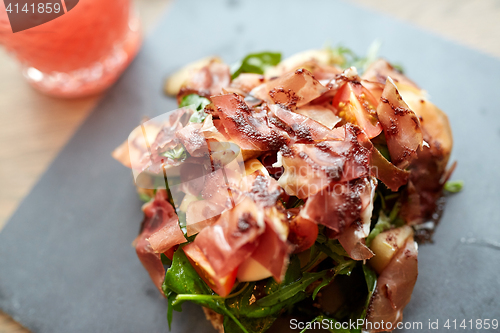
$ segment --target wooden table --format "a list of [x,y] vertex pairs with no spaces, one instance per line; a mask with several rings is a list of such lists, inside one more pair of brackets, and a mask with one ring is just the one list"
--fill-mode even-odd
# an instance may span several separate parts
[[[61,149],[94,107],[100,96],[71,100],[54,99],[40,94],[29,87],[22,77],[15,61],[8,57],[4,50],[0,49],[0,156],[0,230],[22,200],[28,193]],[[500,3],[496,0],[421,0],[417,1],[389,0],[372,1],[368,0],[354,0],[359,6],[364,6],[421,27],[427,30],[496,57],[500,58]],[[146,34],[151,29],[171,0],[134,0],[141,16]],[[29,332],[0,311],[0,333]]]

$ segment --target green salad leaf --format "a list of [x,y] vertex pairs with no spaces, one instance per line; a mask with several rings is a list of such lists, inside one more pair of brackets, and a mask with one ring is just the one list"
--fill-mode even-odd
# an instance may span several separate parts
[[171,325],[173,310],[181,311],[181,304],[186,301],[190,301],[199,305],[207,307],[232,319],[239,328],[245,333],[249,333],[241,323],[228,309],[225,304],[225,299],[215,294],[201,278],[192,266],[180,247],[174,254],[171,266],[166,273],[162,289],[168,300],[168,312],[167,316],[170,328]]
[[455,181],[450,181],[446,182],[444,186],[444,190],[451,193],[456,193],[460,192],[463,188],[464,184],[464,181],[462,180],[459,180]]
[[264,74],[265,70],[269,67],[275,66],[280,63],[281,59],[281,53],[275,52],[262,52],[256,53],[249,54],[241,61],[234,66],[232,72],[232,79],[234,79],[242,73],[251,73]]
[[207,98],[200,96],[196,94],[191,94],[184,96],[179,105],[180,108],[185,107],[190,107],[192,106],[195,112],[193,114],[190,118],[189,122],[199,123],[203,122],[207,115],[204,111],[205,107],[211,103]]
[[381,210],[379,214],[379,217],[377,222],[366,239],[366,245],[369,247],[374,238],[379,234],[385,231],[390,229],[391,225],[390,220],[385,214],[382,210]]
[[163,153],[163,156],[167,157],[175,161],[184,161],[187,157],[187,153],[184,147],[180,144],[170,150]]
[[370,46],[367,53],[366,57],[360,57],[354,52],[350,49],[341,45],[334,48],[330,48],[331,53],[333,58],[337,61],[338,65],[345,69],[353,66],[357,68],[360,73],[366,70],[372,62],[373,63],[377,58],[382,43],[378,40],[375,40]]
[[149,202],[152,198],[152,197],[145,193],[139,193],[138,196],[139,194],[139,199],[144,202]]
[[363,263],[363,267],[362,265],[364,275],[368,290],[368,295],[367,300],[363,314],[363,315],[360,317],[364,319],[365,316],[374,291],[376,286],[377,280],[377,275],[375,271],[367,265]]

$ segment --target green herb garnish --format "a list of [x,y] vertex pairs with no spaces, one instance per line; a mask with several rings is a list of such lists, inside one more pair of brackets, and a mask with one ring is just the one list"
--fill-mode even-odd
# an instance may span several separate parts
[[463,188],[464,184],[464,181],[462,180],[459,180],[455,181],[450,181],[446,182],[444,186],[444,190],[451,193],[456,193],[460,192]]
[[379,214],[379,217],[377,222],[366,239],[366,245],[369,247],[374,238],[379,234],[391,228],[391,223],[390,219],[386,216],[384,212],[381,210]]
[[190,118],[189,122],[202,123],[207,115],[204,111],[205,107],[211,102],[207,98],[200,96],[196,94],[191,94],[184,96],[178,107],[188,107],[192,108],[195,112],[193,114]]
[[178,145],[170,150],[163,153],[162,155],[171,159],[175,161],[184,161],[187,157],[187,153],[185,149],[181,144]]
[[149,194],[143,193],[138,193],[140,200],[144,202],[148,202],[153,198],[148,195]]
[[330,49],[333,57],[337,61],[338,65],[345,69],[353,66],[357,68],[361,72],[365,71],[369,66],[372,63],[377,59],[378,54],[381,44],[380,40],[375,40],[370,46],[366,56],[364,57],[360,57],[354,52],[350,49],[341,45]]
[[256,53],[248,54],[243,60],[239,62],[233,67],[232,74],[232,79],[234,79],[242,73],[251,73],[264,74],[265,70],[270,67],[274,66],[280,63],[281,59],[281,53],[273,52],[262,52]]

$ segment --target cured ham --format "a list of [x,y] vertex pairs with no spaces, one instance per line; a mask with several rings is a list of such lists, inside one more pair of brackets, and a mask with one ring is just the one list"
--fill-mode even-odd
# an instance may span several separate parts
[[364,80],[372,82],[378,82],[384,85],[388,77],[391,77],[395,82],[404,84],[418,89],[418,86],[406,76],[394,68],[390,63],[383,59],[379,59],[374,61],[363,74],[361,78]]
[[141,228],[141,232],[134,242],[134,244],[138,257],[150,276],[157,288],[161,290],[161,286],[163,282],[165,271],[160,258],[160,253],[165,252],[173,247],[186,241],[177,222],[178,220],[173,208],[167,200],[167,194],[165,190],[158,190],[154,199],[143,206],[143,211],[145,216]]
[[312,73],[305,69],[298,69],[283,75],[276,79],[272,80],[257,87],[250,92],[251,95],[268,103],[273,104],[280,104],[293,109],[307,104],[311,101],[320,96],[328,90],[328,88],[324,86],[314,77]]
[[394,165],[387,160],[375,147],[372,151],[372,175],[380,180],[391,190],[396,192],[402,186],[407,184],[410,176],[410,172],[399,168]]
[[270,128],[267,124],[266,114],[259,115],[254,113],[240,96],[236,94],[227,94],[227,95],[212,96],[212,101],[215,109],[214,114],[219,117],[228,135],[241,149],[266,151],[267,150],[277,150],[286,143],[287,139],[279,132]]
[[196,157],[200,157],[208,155],[208,148],[207,143],[205,138],[200,131],[202,127],[202,123],[191,123],[181,129],[180,129],[175,132],[175,136],[186,149],[190,155]]
[[419,119],[411,109],[407,105],[398,91],[394,81],[389,77],[387,80],[377,111],[378,117],[383,128],[391,158],[392,163],[398,167],[404,169],[417,157],[417,151],[423,146],[423,138],[422,131]]
[[252,73],[241,73],[236,79],[231,82],[231,87],[237,89],[242,92],[242,93],[247,94],[255,88],[265,82],[265,78],[263,75]]
[[[397,323],[401,322],[403,318],[403,309],[409,303],[418,274],[417,248],[412,236],[405,242],[405,244],[395,255],[379,276],[376,288],[369,307],[367,315],[367,323],[365,328],[375,327],[380,327],[380,322],[388,323],[392,323],[392,327],[396,327]],[[386,329],[372,329],[367,330],[371,332],[381,332]],[[372,325],[379,322],[379,326]]]
[[377,181],[372,177],[369,179],[364,179],[363,182],[357,184],[356,190],[361,200],[361,210],[359,219],[349,226],[345,232],[340,234],[338,238],[341,244],[352,259],[357,260],[365,260],[373,257],[373,253],[365,244],[365,239],[369,234],[374,202],[375,191],[377,186]]
[[341,118],[335,115],[333,111],[327,105],[307,104],[302,107],[295,110],[295,112],[313,120],[330,129],[333,129],[341,120]]
[[289,244],[276,233],[274,229],[268,226],[260,237],[259,241],[259,245],[254,251],[250,257],[259,263],[268,270],[277,282],[281,282],[285,274],[288,262],[288,255],[292,252]]
[[270,115],[269,120],[272,124],[284,131],[292,138],[293,143],[309,143],[327,140],[337,140],[342,139],[346,136],[342,129],[334,129],[332,130],[316,121],[299,113],[293,112],[280,105],[271,105],[269,112]]
[[318,224],[310,220],[303,217],[299,214],[300,210],[296,208],[295,209],[291,209],[287,212],[289,216],[290,222],[289,226],[290,232],[288,238],[289,242],[294,245],[294,253],[300,253],[308,249],[313,246],[317,238],[319,230]]
[[355,222],[368,222],[368,228],[371,215],[362,220],[362,212],[367,210],[373,196],[372,189],[376,187],[376,183],[372,185],[367,179],[361,179],[353,182],[338,183],[317,193],[309,198],[300,213],[301,217],[310,220],[327,227],[339,234],[349,227]]
[[150,223],[161,226],[156,229],[146,240],[150,243],[152,250],[156,253],[161,253],[165,252],[174,246],[182,243],[186,241],[178,223],[178,218],[172,206],[167,200],[167,196],[166,191],[157,191],[155,199],[152,203],[144,208],[144,213],[146,217],[156,221]]
[[213,95],[221,94],[223,88],[228,87],[231,81],[230,69],[228,65],[216,61],[212,61],[207,65],[198,70],[191,73],[181,88],[177,96],[179,103],[185,95],[194,93],[208,98]]
[[283,155],[282,161],[284,169],[284,174],[279,178],[279,183],[289,195],[293,195],[302,198],[306,198],[317,193],[332,183],[345,182],[359,178],[365,177],[370,174],[370,160],[373,147],[368,142],[362,131],[357,127],[348,124],[343,128],[345,139],[333,141],[324,141],[314,144],[297,144],[291,147],[289,152]]
[[240,204],[235,206],[232,210],[227,211],[221,215],[219,220],[214,225],[204,228],[197,236],[194,242],[201,250],[213,268],[217,276],[225,276],[234,270],[246,259],[250,257],[259,244],[259,237],[265,230],[264,214],[251,199],[245,198]]

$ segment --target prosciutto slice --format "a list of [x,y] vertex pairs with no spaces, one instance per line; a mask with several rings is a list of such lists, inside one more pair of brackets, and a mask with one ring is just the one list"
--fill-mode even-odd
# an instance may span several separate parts
[[299,214],[300,219],[308,220],[326,226],[331,230],[329,237],[338,238],[340,242],[346,251],[353,259],[358,260],[368,259],[374,255],[364,244],[364,240],[369,234],[371,218],[373,207],[373,199],[377,183],[376,179],[372,177],[359,179],[348,183],[340,183],[319,192],[309,198],[304,207]]
[[169,161],[166,157],[160,154],[175,147],[179,142],[175,135],[176,131],[182,129],[192,115],[193,111],[187,108],[181,108],[146,121],[132,131],[128,139],[113,151],[112,156],[126,166],[137,172],[141,172],[149,168],[157,170],[160,169],[158,164],[163,159],[166,164],[174,164],[173,161]]
[[220,218],[214,225],[206,227],[199,233],[194,242],[203,253],[214,270],[216,275],[221,277],[227,275],[232,272],[244,261],[251,256],[259,244],[259,236],[263,234],[265,230],[264,214],[250,198],[245,198],[234,208],[221,214]]
[[176,137],[189,153],[192,156],[196,157],[200,157],[208,155],[208,148],[206,140],[202,133],[200,131],[203,125],[200,123],[189,123],[188,125],[176,131],[175,134]]
[[294,253],[299,253],[304,251],[310,248],[315,242],[317,238],[319,229],[316,223],[308,219],[303,218],[299,213],[299,208],[293,208],[286,211],[290,221],[289,227],[290,231],[288,238],[289,242],[295,246]]
[[276,130],[269,127],[267,123],[267,116],[265,113],[257,114],[250,109],[241,96],[234,94],[227,94],[212,97],[213,106],[216,109],[212,112],[221,119],[221,123],[224,127],[231,140],[238,145],[241,149],[265,151],[270,150],[277,150],[287,142],[287,138],[281,133]]
[[383,128],[391,158],[393,164],[402,169],[406,168],[417,156],[417,152],[423,144],[423,137],[420,122],[418,118],[405,102],[399,93],[393,80],[389,77],[386,82],[384,90],[382,94],[381,101],[377,109],[378,117]]
[[397,70],[389,63],[383,59],[378,59],[369,66],[367,70],[363,73],[362,78],[364,80],[384,84],[389,76],[396,82],[405,84],[413,87],[419,89],[417,85],[403,74]]
[[334,141],[325,141],[314,144],[297,144],[291,147],[289,152],[283,154],[282,160],[284,171],[278,182],[283,187],[287,194],[297,196],[303,199],[315,194],[331,184],[332,182],[341,183],[370,175],[370,160],[373,147],[365,135],[358,127],[348,124],[343,127],[345,139]]
[[372,175],[383,182],[388,188],[395,192],[402,186],[408,183],[410,172],[399,168],[394,165],[387,160],[378,150],[379,149],[374,148],[372,152]]
[[373,253],[365,244],[365,238],[369,235],[371,220],[373,209],[373,203],[377,182],[372,176],[370,179],[364,179],[362,185],[357,186],[364,186],[360,192],[360,197],[362,204],[360,218],[348,227],[344,232],[339,235],[338,240],[352,259],[357,260],[365,260],[373,257]]
[[331,109],[327,104],[323,105],[313,104],[308,104],[304,106],[295,110],[295,112],[307,117],[313,120],[330,129],[333,129],[341,120]]
[[194,93],[207,98],[213,95],[222,93],[222,89],[229,86],[231,79],[230,69],[228,65],[216,61],[212,61],[207,65],[192,73],[181,88],[177,96],[178,101],[180,102],[184,96]]
[[144,209],[145,216],[158,221],[153,223],[158,224],[160,227],[153,232],[146,240],[150,243],[152,250],[156,253],[162,253],[177,245],[187,241],[186,240],[178,223],[178,218],[172,206],[167,200],[167,195],[165,190],[158,190],[154,201],[153,201],[151,206],[147,205]]
[[[173,208],[167,200],[167,194],[165,190],[158,190],[154,199],[143,206],[143,211],[145,216],[141,228],[141,232],[134,242],[135,249],[139,259],[149,274],[156,287],[161,291],[161,287],[165,275],[165,271],[161,261],[159,252],[165,252],[175,245],[182,243],[186,241],[179,227],[175,213]],[[155,247],[151,244],[150,239],[155,234],[153,242]],[[166,236],[166,239],[160,239],[159,234]]]
[[271,227],[267,226],[264,232],[260,237],[259,241],[259,245],[252,254],[251,257],[258,262],[269,271],[277,282],[281,282],[286,270],[288,263],[288,255],[292,252],[290,246],[286,241],[286,237],[284,241],[277,232]]
[[307,70],[302,68],[283,75],[276,79],[272,80],[257,87],[250,92],[251,95],[270,104],[281,104],[292,109],[302,106],[317,98],[327,91],[328,91],[328,88],[324,86],[314,77],[312,73]]
[[301,217],[315,222],[319,224],[324,225],[338,233],[340,233],[354,222],[361,219],[362,203],[361,197],[366,186],[362,180],[350,183],[340,183],[319,192],[309,198],[300,213]]
[[269,176],[264,174],[261,170],[257,170],[251,174],[246,177],[245,182],[245,188],[242,190],[246,190],[255,203],[262,207],[271,207],[275,206],[279,198],[283,193],[283,189],[279,185],[277,181]]
[[196,234],[206,227],[215,224],[220,214],[226,210],[226,207],[218,205],[212,202],[205,200],[201,200],[192,202],[188,205],[186,213],[186,226],[188,238],[189,237]]
[[[413,237],[409,237],[404,246],[395,254],[393,258],[381,273],[377,281],[377,285],[370,304],[367,315],[368,326],[374,323],[392,323],[392,327],[396,327],[397,323],[401,322],[403,318],[403,310],[410,300],[418,274],[418,259],[417,261],[418,252]],[[370,332],[380,332],[386,330],[382,330],[371,329]]]
[[[316,121],[299,113],[295,113],[280,105],[271,105],[269,112],[270,115],[269,120],[272,124],[288,133],[294,143],[309,143],[326,140],[340,140],[345,138],[345,131],[339,128],[332,130]],[[327,110],[324,112],[330,112],[334,116],[331,110]]]
[[264,83],[265,79],[264,75],[252,73],[242,73],[232,81],[230,87],[237,89],[243,93],[246,94],[250,93],[251,90]]

